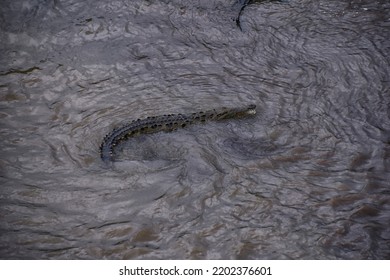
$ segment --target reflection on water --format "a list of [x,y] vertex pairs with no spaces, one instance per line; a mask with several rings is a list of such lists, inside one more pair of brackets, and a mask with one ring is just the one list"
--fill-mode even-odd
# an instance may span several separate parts
[[[195,1],[172,0],[98,1],[7,1],[1,4],[0,25],[1,56],[0,71],[1,188],[0,193],[0,256],[6,259],[97,259],[101,258],[118,259],[384,259],[390,258],[390,198],[389,29],[389,1],[255,1],[244,9],[240,17],[241,31],[236,25],[237,8],[233,0]],[[258,113],[255,118],[197,125],[170,133],[160,133],[134,138],[118,147],[118,161],[109,169],[100,161],[99,146],[104,136],[113,128],[134,119],[169,113],[184,113],[224,106],[232,106],[257,103]]]

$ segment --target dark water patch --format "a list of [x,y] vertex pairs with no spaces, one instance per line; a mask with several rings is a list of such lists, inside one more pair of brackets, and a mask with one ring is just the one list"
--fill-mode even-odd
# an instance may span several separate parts
[[232,138],[224,140],[224,144],[224,148],[226,153],[231,156],[235,157],[239,157],[243,159],[252,159],[264,157],[280,154],[286,151],[282,147],[278,147],[267,139],[249,139]]

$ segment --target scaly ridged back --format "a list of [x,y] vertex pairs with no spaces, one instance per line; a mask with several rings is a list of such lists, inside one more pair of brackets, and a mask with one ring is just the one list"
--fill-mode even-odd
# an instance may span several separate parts
[[121,127],[115,129],[105,137],[100,147],[101,157],[103,161],[107,163],[113,160],[113,150],[115,146],[131,137],[134,137],[141,134],[148,134],[162,131],[169,132],[181,127],[184,127],[191,124],[204,122],[208,120],[219,120],[231,118],[240,118],[256,114],[255,105],[250,105],[242,108],[227,108],[215,109],[203,112],[198,112],[186,115],[182,114],[173,114],[150,117],[143,119],[134,120],[130,123]]

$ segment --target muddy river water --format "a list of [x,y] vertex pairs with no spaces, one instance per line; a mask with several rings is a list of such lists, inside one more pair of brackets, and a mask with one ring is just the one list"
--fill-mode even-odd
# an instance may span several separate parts
[[[0,10],[0,258],[5,259],[390,259],[390,3],[386,0],[324,0],[252,1],[240,14],[240,29],[236,23],[239,7],[236,0],[86,0],[1,0]],[[117,158],[112,166],[104,166],[99,154],[99,147],[105,135],[115,128],[134,119],[171,113],[187,113],[221,107],[241,106],[256,103],[258,113],[252,118],[207,123],[183,128],[171,133],[161,132],[129,139],[116,148]]]

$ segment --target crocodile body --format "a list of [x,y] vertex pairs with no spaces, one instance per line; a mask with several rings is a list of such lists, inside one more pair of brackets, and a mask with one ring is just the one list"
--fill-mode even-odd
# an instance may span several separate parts
[[137,119],[121,127],[115,129],[105,137],[100,147],[100,152],[102,160],[107,163],[114,161],[114,150],[115,146],[128,139],[143,134],[147,134],[159,132],[161,131],[168,132],[175,130],[179,128],[183,128],[189,125],[197,123],[202,123],[211,120],[220,120],[234,118],[240,118],[256,114],[255,105],[248,105],[248,106],[237,108],[226,108],[216,109],[188,114],[171,114],[159,116],[148,117],[144,119]]

